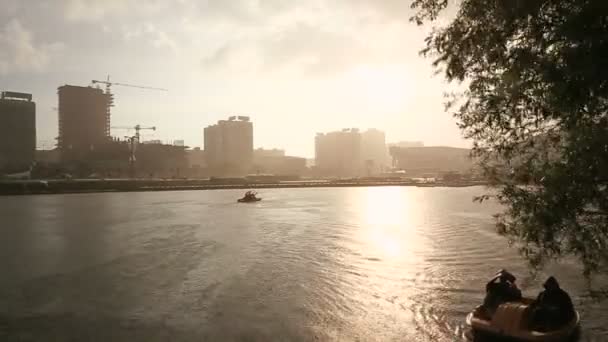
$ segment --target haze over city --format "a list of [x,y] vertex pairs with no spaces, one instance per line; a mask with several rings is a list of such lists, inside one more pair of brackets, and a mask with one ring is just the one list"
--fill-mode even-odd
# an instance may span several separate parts
[[608,70],[608,0],[0,0],[0,317],[0,341],[396,341],[437,342],[554,341],[591,342],[608,341]]
[[[170,91],[162,93],[124,87],[114,89],[116,106],[112,109],[112,125],[132,125],[138,123],[158,127],[157,131],[144,133],[145,139],[182,140],[190,147],[201,147],[203,143],[203,128],[231,115],[249,115],[254,122],[254,147],[282,148],[292,155],[314,157],[314,133],[341,129],[345,127],[378,128],[386,131],[386,141],[419,140],[430,146],[436,145],[469,147],[469,143],[463,140],[451,114],[444,112],[443,93],[449,89],[441,77],[435,76],[429,60],[419,56],[429,27],[418,27],[408,21],[412,13],[408,1],[306,1],[296,2],[268,1],[90,1],[82,0],[36,1],[0,0],[0,84],[1,88],[32,93],[37,104],[37,142],[39,148],[53,148],[57,134],[57,87],[66,84],[88,86],[93,79],[104,79],[109,74],[112,81],[166,88]],[[112,136],[123,136],[124,132],[113,132]]]

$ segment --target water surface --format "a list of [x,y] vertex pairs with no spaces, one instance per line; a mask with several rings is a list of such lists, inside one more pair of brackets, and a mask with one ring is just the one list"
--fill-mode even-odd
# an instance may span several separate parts
[[[503,266],[515,273],[525,294],[536,296],[542,280],[530,277],[521,258],[494,231],[491,215],[499,210],[496,205],[471,203],[472,197],[485,191],[481,188],[368,187],[364,188],[280,189],[261,191],[263,201],[253,204],[236,204],[243,191],[233,190],[0,197],[0,270],[0,340],[195,341],[341,340],[346,341],[461,341],[464,316],[483,299],[486,279]],[[583,317],[583,341],[608,341],[608,303],[591,297],[576,265],[565,260],[539,276],[553,273],[571,294]]]

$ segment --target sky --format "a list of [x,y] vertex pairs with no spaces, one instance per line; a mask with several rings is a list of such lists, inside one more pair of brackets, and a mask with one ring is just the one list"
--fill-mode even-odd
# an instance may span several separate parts
[[[422,140],[427,146],[436,145],[467,147],[471,144],[463,139],[452,115],[444,110],[444,93],[452,88],[431,67],[432,60],[419,55],[430,27],[419,27],[408,21],[412,13],[409,0],[98,0],[0,0],[0,89],[32,93],[37,104],[37,134],[39,147],[52,148],[57,134],[57,87],[66,84],[88,86],[93,79],[104,80],[109,74],[111,81],[170,89],[166,92],[114,86],[115,106],[112,111],[112,126],[157,126],[157,131],[142,131],[144,139],[183,140],[191,147],[203,147],[203,127],[233,115],[249,115],[254,123],[254,147],[283,148],[290,155],[314,157],[314,134],[350,127],[380,129],[386,132],[387,142],[406,140]],[[122,137],[132,132],[116,129],[111,135]]]

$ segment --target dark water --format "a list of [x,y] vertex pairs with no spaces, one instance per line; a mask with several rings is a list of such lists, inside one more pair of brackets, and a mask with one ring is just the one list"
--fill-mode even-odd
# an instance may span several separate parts
[[[242,191],[209,191],[0,197],[0,340],[30,341],[259,341],[312,340],[372,341],[461,341],[464,316],[482,300],[485,280],[502,266],[519,275],[518,281],[526,294],[535,295],[542,281],[529,276],[521,259],[493,230],[491,214],[499,210],[495,205],[471,203],[472,196],[484,192],[482,188],[433,188],[391,187],[384,188],[284,189],[262,191],[263,201],[255,204],[236,204]],[[583,318],[583,341],[608,341],[608,302],[591,297],[576,265],[565,261],[546,270],[556,275],[572,296]]]

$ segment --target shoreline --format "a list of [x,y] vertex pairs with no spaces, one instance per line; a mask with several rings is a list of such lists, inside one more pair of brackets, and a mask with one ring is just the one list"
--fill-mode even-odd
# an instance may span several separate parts
[[243,189],[310,188],[349,187],[405,186],[422,187],[460,187],[483,186],[488,183],[479,181],[461,181],[424,183],[409,181],[385,181],[381,180],[373,181],[350,180],[336,181],[303,181],[281,182],[240,182],[236,183],[224,182],[217,182],[206,180],[145,180],[117,179],[115,180],[38,180],[16,181],[0,181],[0,196],[36,195],[55,194],[93,193],[116,192],[178,191]]

